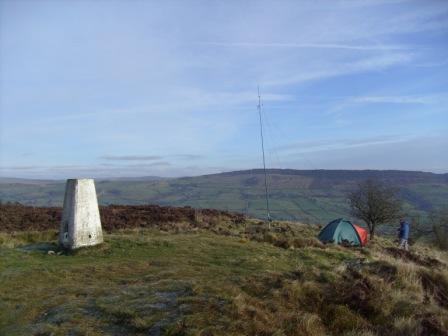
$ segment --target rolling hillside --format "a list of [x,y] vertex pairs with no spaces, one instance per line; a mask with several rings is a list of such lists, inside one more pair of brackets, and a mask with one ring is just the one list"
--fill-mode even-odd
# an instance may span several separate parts
[[[275,219],[298,220],[303,222],[318,223],[326,222],[335,217],[347,217],[348,211],[345,195],[361,181],[370,178],[384,181],[399,188],[401,196],[405,200],[408,214],[412,216],[425,214],[432,209],[446,205],[448,198],[448,174],[440,174],[406,171],[378,171],[316,170],[281,170],[275,169],[269,171],[269,185],[271,199],[272,215]],[[150,204],[181,206],[190,206],[200,208],[213,208],[243,213],[257,217],[264,217],[264,187],[263,172],[259,170],[246,170],[210,175],[172,179],[118,179],[97,180],[96,186],[100,203],[104,205],[113,204],[129,204],[133,205]],[[0,182],[0,198],[2,202],[18,202],[29,205],[40,206],[61,206],[63,201],[64,181],[11,180],[3,179]]]

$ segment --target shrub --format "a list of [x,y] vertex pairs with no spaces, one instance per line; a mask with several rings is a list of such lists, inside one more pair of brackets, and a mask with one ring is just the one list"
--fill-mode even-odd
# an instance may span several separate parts
[[436,225],[433,227],[433,231],[435,236],[435,242],[436,246],[443,250],[448,250],[448,229],[446,226]]
[[430,216],[430,221],[433,227],[434,239],[436,246],[443,250],[448,250],[448,207],[443,209],[439,209],[438,211],[434,211]]

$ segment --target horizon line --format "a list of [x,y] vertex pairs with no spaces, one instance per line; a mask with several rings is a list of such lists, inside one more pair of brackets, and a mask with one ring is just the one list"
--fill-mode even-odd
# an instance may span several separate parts
[[[151,178],[156,179],[172,179],[191,178],[196,177],[217,175],[234,173],[238,173],[258,171],[263,171],[263,168],[252,168],[248,169],[244,169],[224,171],[217,173],[210,173],[198,175],[186,175],[174,177],[166,177],[158,175],[121,176],[92,177],[84,176],[61,178],[50,177],[46,178],[40,177],[24,177],[4,176],[0,175],[0,179],[23,180],[52,181],[63,181],[69,179],[91,178],[97,180],[120,179],[134,179],[134,180]],[[287,171],[310,172],[316,171],[337,172],[335,171],[344,172],[395,172],[418,173],[424,173],[438,175],[448,175],[448,169],[443,172],[439,172],[424,170],[415,170],[393,169],[372,169],[368,168],[364,169],[307,169],[283,168],[268,168],[267,171]]]

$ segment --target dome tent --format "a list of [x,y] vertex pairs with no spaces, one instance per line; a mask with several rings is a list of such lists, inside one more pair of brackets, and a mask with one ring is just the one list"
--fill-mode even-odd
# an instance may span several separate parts
[[324,227],[318,235],[318,239],[325,243],[347,244],[354,246],[362,246],[366,245],[367,241],[367,231],[359,226],[351,223],[350,221],[341,218],[332,221]]

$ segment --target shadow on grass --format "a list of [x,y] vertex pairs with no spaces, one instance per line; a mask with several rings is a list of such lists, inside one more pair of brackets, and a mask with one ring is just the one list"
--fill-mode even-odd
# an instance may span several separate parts
[[36,242],[34,243],[18,246],[17,250],[24,252],[33,252],[51,255],[75,256],[90,255],[97,255],[109,251],[110,247],[108,243],[104,243],[92,246],[81,247],[76,249],[68,249],[61,246],[55,242]]
[[58,252],[62,251],[58,244],[54,243],[44,242],[37,242],[39,243],[34,243],[21,246],[17,248],[18,250],[26,252],[41,252],[45,254],[47,254],[50,252]]

